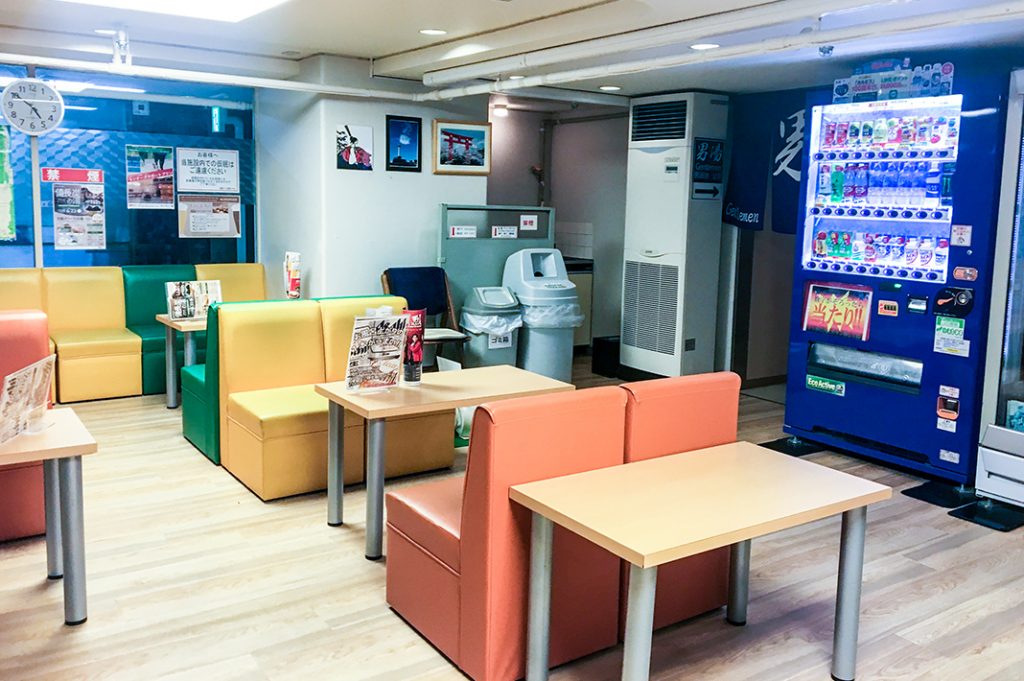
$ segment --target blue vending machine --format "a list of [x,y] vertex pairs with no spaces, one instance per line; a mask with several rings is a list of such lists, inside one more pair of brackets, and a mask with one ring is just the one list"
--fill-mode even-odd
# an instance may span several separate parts
[[960,483],[973,481],[987,331],[1001,146],[999,97],[960,95],[814,106],[808,140],[809,156],[802,188],[804,198],[798,242],[790,337],[785,431],[800,438]]

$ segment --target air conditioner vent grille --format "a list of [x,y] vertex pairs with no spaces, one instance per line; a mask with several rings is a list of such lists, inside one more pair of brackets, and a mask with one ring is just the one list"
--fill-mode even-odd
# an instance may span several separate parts
[[634,105],[632,109],[632,118],[631,141],[677,140],[686,138],[687,122],[687,100]]
[[677,266],[636,262],[626,260],[624,278],[622,344],[673,356],[676,347],[679,270]]

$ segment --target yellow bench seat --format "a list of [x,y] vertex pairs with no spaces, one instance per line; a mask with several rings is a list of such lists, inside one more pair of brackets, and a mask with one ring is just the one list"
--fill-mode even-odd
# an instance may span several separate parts
[[115,328],[111,329],[81,329],[57,331],[51,333],[52,339],[62,358],[95,357],[136,353],[141,352],[141,341],[140,337],[124,328]]

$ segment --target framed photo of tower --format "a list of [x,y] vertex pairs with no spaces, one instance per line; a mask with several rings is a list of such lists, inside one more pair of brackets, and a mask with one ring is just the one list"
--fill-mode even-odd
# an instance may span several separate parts
[[491,166],[491,127],[490,123],[443,120],[433,120],[433,173],[438,174],[469,175],[489,175]]
[[421,160],[422,146],[422,118],[386,115],[386,149],[387,153],[386,166],[386,171],[420,172],[422,164]]

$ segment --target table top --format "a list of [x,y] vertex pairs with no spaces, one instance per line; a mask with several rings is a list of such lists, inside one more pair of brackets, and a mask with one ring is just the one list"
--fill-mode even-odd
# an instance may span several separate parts
[[510,366],[503,365],[423,374],[421,385],[415,387],[402,385],[387,391],[364,393],[348,392],[344,381],[316,385],[316,392],[364,418],[373,419],[447,411],[461,407],[472,406],[493,400],[575,390],[573,385]]
[[462,332],[446,328],[426,328],[424,331],[424,342],[429,343],[438,344],[448,342],[463,342],[468,341],[468,336]]
[[200,319],[172,320],[168,314],[159,314],[155,316],[156,321],[164,325],[181,332],[188,332],[205,331],[207,327],[207,318]]
[[514,486],[509,498],[638,566],[651,567],[830,516],[890,498],[892,488],[746,442],[736,443]]
[[98,448],[94,439],[71,408],[56,408],[48,411],[45,417],[52,424],[40,433],[23,433],[0,446],[0,466],[53,459],[65,458],[96,453]]

